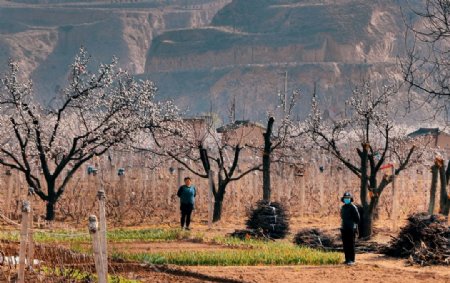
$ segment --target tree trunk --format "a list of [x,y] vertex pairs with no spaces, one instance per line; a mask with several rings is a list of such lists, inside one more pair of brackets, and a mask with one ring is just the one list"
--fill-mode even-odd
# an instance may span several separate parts
[[46,215],[45,220],[49,221],[53,221],[55,218],[55,205],[57,201],[57,196],[55,190],[55,183],[50,181],[47,181],[48,193],[48,195],[46,207]]
[[439,212],[444,215],[448,215],[449,211],[448,203],[447,184],[446,176],[446,172],[444,164],[441,165],[439,169],[440,181],[440,205]]
[[[372,234],[373,212],[375,211],[376,203],[373,203],[376,196],[372,195],[368,201],[369,185],[370,187],[370,179],[368,175],[368,156],[369,144],[362,144],[362,151],[359,153],[361,161],[361,175],[360,194],[361,202],[363,209],[363,214],[360,219],[361,224],[359,225],[360,229],[359,234],[359,238],[370,238]],[[372,190],[374,188],[370,188]]]
[[268,121],[266,133],[263,134],[264,138],[264,142],[263,163],[263,200],[268,201],[270,201],[271,197],[271,186],[270,173],[270,169],[271,161],[270,163],[271,147],[272,145],[271,140],[272,130],[274,121],[274,117],[270,117]]
[[[377,173],[372,174],[372,171],[375,171],[375,168],[371,168],[371,174],[369,184],[370,189],[368,189],[372,192],[376,192],[378,186],[376,177]],[[379,219],[380,209],[377,205],[374,208],[372,219],[375,221]]]
[[214,204],[213,217],[213,222],[217,222],[220,221],[222,213],[222,206],[223,202],[221,201],[215,200]]
[[222,210],[223,206],[223,202],[225,191],[227,184],[219,184],[217,193],[214,195],[214,199],[213,218],[212,222],[217,222],[221,220]]
[[438,179],[438,169],[437,165],[433,165],[431,169],[432,169],[432,179],[430,193],[430,199],[428,212],[430,215],[434,213],[435,203],[436,192]]
[[370,238],[372,234],[373,214],[373,210],[368,209],[364,208],[366,209],[363,209],[363,214],[361,217],[361,225],[359,225],[360,230],[359,233],[359,238]]
[[450,175],[450,159],[447,165],[447,167],[445,171],[446,180],[446,184],[449,185]]
[[270,201],[271,197],[271,189],[270,170],[270,155],[267,155],[266,157],[266,153],[264,153],[263,160],[263,200]]
[[55,218],[55,206],[56,202],[51,201],[47,201],[46,208],[46,215],[45,220],[49,221],[53,221]]
[[362,152],[358,155],[360,155],[361,162],[360,197],[361,204],[363,208],[363,214],[360,220],[360,225],[359,237],[362,238],[362,234],[366,236],[371,234],[371,223],[366,222],[366,216],[367,218],[369,207],[368,200],[368,185],[369,179],[367,174],[368,168],[368,154],[367,147],[364,143],[362,146]]
[[365,208],[363,209],[368,209],[368,202],[367,198],[368,194],[368,183],[369,179],[367,174],[368,168],[367,161],[368,163],[368,151],[367,147],[364,143],[363,146],[363,150],[360,154],[361,162],[361,175],[360,182],[361,180],[360,187],[360,195],[361,205]]
[[360,219],[361,225],[359,225],[360,230],[359,233],[359,238],[367,240],[371,238],[373,230],[373,224],[375,220],[375,212],[378,206],[380,197],[375,195],[370,199],[370,203],[367,206],[362,209],[363,211],[361,216],[360,214]]

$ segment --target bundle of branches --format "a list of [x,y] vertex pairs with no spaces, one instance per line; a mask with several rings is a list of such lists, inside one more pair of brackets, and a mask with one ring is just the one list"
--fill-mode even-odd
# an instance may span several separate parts
[[369,253],[380,253],[380,251],[384,250],[386,246],[386,245],[371,241],[356,241],[355,250],[355,252],[360,254]]
[[383,250],[383,253],[390,256],[402,258],[408,258],[411,263],[423,265],[450,265],[450,230],[444,218],[436,215],[429,215],[425,213],[418,213],[409,216],[407,225],[401,229],[400,234],[390,242],[390,245]]
[[244,229],[240,230],[236,230],[228,235],[232,237],[238,238],[242,240],[255,239],[259,239],[268,240],[271,238],[267,235],[263,233],[265,232],[261,229]]
[[302,229],[295,235],[294,239],[294,243],[298,245],[313,248],[324,249],[328,250],[333,249],[333,250],[338,248],[333,237],[324,233],[318,229]]
[[[341,239],[336,235],[331,235],[324,232],[318,229],[302,229],[295,235],[294,239],[294,243],[298,245],[317,249],[321,249],[331,251],[343,251]],[[358,253],[371,253],[378,252],[386,246],[375,242],[360,241],[356,241],[355,250]]]
[[286,208],[281,204],[277,202],[270,202],[262,200],[257,202],[256,207],[251,210],[249,217],[246,223],[248,229],[255,230],[262,229],[263,233],[272,239],[280,239],[285,237],[289,231],[289,217]]

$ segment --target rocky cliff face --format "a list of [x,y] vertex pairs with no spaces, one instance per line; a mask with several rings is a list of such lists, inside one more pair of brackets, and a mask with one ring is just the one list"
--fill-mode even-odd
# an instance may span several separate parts
[[[367,77],[378,78],[401,79],[396,68],[397,56],[402,54],[403,47],[404,26],[399,6],[407,1],[396,1],[380,0],[376,1],[350,0],[336,1],[276,0],[235,0],[217,13],[210,26],[204,28],[169,31],[155,37],[147,57],[145,70],[147,74],[158,82],[162,92],[171,96],[182,96],[178,101],[188,106],[190,100],[204,101],[204,105],[199,105],[194,111],[203,111],[212,103],[217,111],[222,113],[231,96],[237,96],[240,101],[238,111],[244,117],[261,117],[267,108],[267,102],[275,102],[277,92],[284,91],[284,80],[287,71],[288,91],[298,88],[310,93],[315,82],[318,86],[320,94],[336,116],[341,110],[342,103],[350,93],[351,85]],[[172,80],[177,80],[177,84],[172,84]],[[306,105],[300,112],[307,109]]]
[[166,1],[152,1],[133,3],[104,3],[100,2],[82,3],[48,4],[48,1],[28,2],[37,4],[31,5],[27,3],[0,2],[0,70],[4,70],[9,58],[19,60],[25,75],[33,78],[39,97],[45,102],[52,98],[64,84],[67,75],[67,68],[80,46],[85,46],[97,62],[109,61],[114,55],[119,57],[121,65],[135,74],[144,73],[148,51],[155,36],[165,31],[186,28],[198,28],[209,24],[216,13],[230,1],[226,0],[168,0]]
[[[174,98],[183,107],[190,108],[193,113],[208,111],[211,106],[224,117],[231,96],[235,96],[238,103],[238,118],[264,118],[269,103],[274,103],[278,92],[283,92],[286,77],[288,92],[298,88],[309,95],[315,82],[318,86],[319,95],[333,115],[339,115],[345,98],[349,95],[352,85],[368,77],[379,79],[400,79],[396,64],[397,55],[402,55],[404,26],[399,6],[405,4],[406,0],[205,0],[148,0],[140,2],[106,2],[62,0],[16,0],[6,2],[0,0],[0,70],[5,69],[9,57],[20,60],[26,75],[30,75],[33,79],[40,98],[45,102],[51,99],[62,87],[67,76],[67,67],[80,46],[84,45],[97,61],[109,61],[113,55],[118,56],[123,67],[140,77],[154,80],[165,98]],[[298,109],[300,116],[307,112],[308,98]]]

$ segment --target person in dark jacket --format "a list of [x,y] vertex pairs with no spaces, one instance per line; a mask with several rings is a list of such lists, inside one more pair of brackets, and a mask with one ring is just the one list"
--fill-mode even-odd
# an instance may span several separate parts
[[344,251],[345,255],[345,264],[352,265],[355,263],[355,241],[357,228],[360,221],[360,216],[357,207],[353,203],[353,197],[349,192],[345,192],[341,200],[344,204],[341,209],[341,233],[343,244]]
[[195,205],[196,189],[192,182],[190,177],[186,177],[184,180],[185,184],[181,186],[178,190],[177,195],[180,199],[181,221],[181,228],[183,229],[190,230],[191,215]]

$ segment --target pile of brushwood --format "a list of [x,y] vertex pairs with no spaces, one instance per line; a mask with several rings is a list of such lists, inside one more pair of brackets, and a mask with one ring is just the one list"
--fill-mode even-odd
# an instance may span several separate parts
[[418,213],[408,216],[408,223],[390,243],[382,252],[387,255],[400,258],[407,258],[411,264],[430,265],[450,265],[450,229],[444,217],[436,215],[429,215],[425,213]]
[[257,202],[255,207],[251,209],[246,223],[247,229],[243,230],[237,230],[229,235],[240,238],[272,239],[280,239],[285,238],[289,231],[289,216],[285,207],[281,204],[277,202],[272,202],[261,200]]
[[[294,239],[294,243],[300,246],[330,251],[343,251],[342,244],[339,234],[328,234],[318,229],[302,229],[295,235]],[[370,241],[361,241],[357,240],[355,246],[355,251],[358,253],[374,253],[378,252],[386,247],[385,246],[376,242]]]
[[333,250],[337,248],[337,245],[335,244],[335,240],[332,236],[324,234],[323,232],[318,229],[302,229],[295,235],[294,239],[294,243],[298,245],[312,248],[328,250]]
[[288,234],[289,230],[289,216],[285,207],[281,203],[275,202],[270,202],[262,200],[257,202],[256,206],[252,209],[246,222],[247,229],[255,230],[262,229],[263,233],[272,239],[282,239]]

